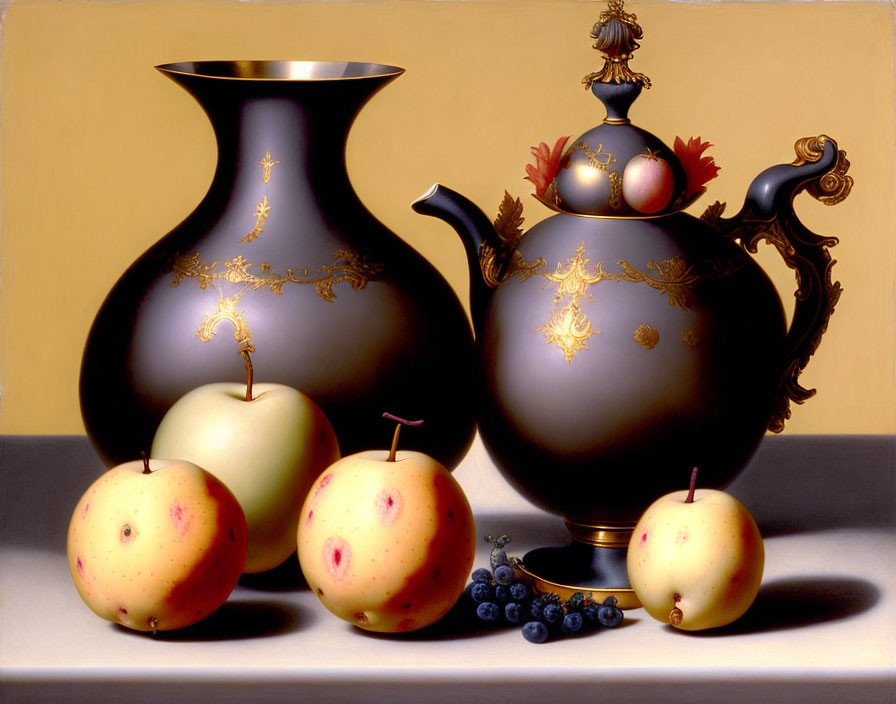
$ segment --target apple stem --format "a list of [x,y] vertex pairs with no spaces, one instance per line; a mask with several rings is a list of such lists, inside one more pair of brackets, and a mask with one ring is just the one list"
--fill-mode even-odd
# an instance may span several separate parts
[[149,464],[149,460],[145,451],[141,450],[140,454],[142,458],[144,468],[142,474],[150,474],[151,472]]
[[254,371],[250,356],[247,350],[241,350],[240,354],[243,358],[245,362],[247,374],[245,401],[250,402],[253,400],[252,392]]
[[399,437],[402,425],[415,426],[419,426],[424,422],[423,420],[411,421],[404,419],[389,413],[383,413],[383,417],[396,422],[396,426],[389,455],[387,459],[388,462],[395,462]]
[[698,468],[696,465],[692,470],[691,475],[688,494],[686,500],[685,498],[685,503],[693,503],[695,491],[698,472]]

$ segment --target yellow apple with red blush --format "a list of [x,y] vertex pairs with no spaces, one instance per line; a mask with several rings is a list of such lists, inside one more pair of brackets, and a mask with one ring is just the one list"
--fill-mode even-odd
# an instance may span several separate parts
[[405,421],[386,415],[398,423],[391,450],[361,452],[342,458],[322,473],[308,493],[297,531],[298,556],[307,583],[325,607],[339,617],[363,629],[382,632],[401,632],[419,629],[438,621],[459,600],[475,557],[475,525],[470,505],[460,485],[440,462],[420,452],[396,450],[398,431]]
[[628,548],[627,561],[628,576],[633,590],[648,614],[679,629],[693,631],[725,626],[739,619],[752,604],[759,590],[764,567],[764,546],[757,524],[743,504],[723,491],[694,488],[698,471],[694,468],[689,489],[664,495],[649,506],[636,525]]
[[74,585],[85,603],[100,617],[138,631],[169,631],[194,624],[213,612],[228,598],[242,572],[247,548],[246,522],[238,501],[222,482],[195,464],[182,461],[146,459],[125,463],[106,472],[89,487],[74,509],[67,537],[67,557]]

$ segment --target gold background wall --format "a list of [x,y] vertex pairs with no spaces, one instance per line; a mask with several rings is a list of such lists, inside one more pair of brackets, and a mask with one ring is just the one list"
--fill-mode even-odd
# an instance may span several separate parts
[[[83,433],[77,395],[80,354],[94,314],[111,285],[131,262],[193,209],[210,182],[215,160],[214,139],[204,114],[186,93],[151,68],[162,62],[204,59],[318,59],[371,61],[401,65],[408,71],[364,108],[348,142],[349,167],[357,192],[374,214],[428,257],[465,298],[467,276],[461,245],[444,223],[413,214],[408,205],[437,180],[467,194],[493,216],[505,188],[524,198],[529,225],[547,215],[522,178],[530,144],[584,132],[604,117],[599,104],[579,82],[602,63],[587,34],[605,5],[588,0],[292,2],[164,1],[101,2],[18,0],[6,4],[2,30],[2,137],[2,226],[0,284],[0,433]],[[896,429],[894,360],[896,348],[896,149],[894,139],[893,8],[881,2],[696,3],[630,2],[646,33],[632,66],[654,80],[632,110],[633,121],[671,143],[675,135],[707,138],[722,173],[692,210],[697,215],[714,200],[727,201],[729,215],[739,209],[749,181],[766,166],[792,161],[795,139],[826,132],[847,150],[856,184],[848,200],[829,209],[803,194],[796,209],[810,230],[839,237],[834,274],[845,290],[824,341],[801,380],[820,391],[793,414],[788,433],[893,433]],[[760,256],[792,308],[793,276],[766,245]]]

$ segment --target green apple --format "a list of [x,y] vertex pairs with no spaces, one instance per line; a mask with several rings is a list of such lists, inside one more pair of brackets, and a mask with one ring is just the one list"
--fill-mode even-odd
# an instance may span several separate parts
[[305,503],[297,534],[298,555],[307,583],[326,608],[341,618],[368,631],[399,632],[419,629],[440,619],[459,599],[473,564],[475,549],[475,526],[470,506],[460,485],[438,461],[420,452],[396,451],[399,424],[391,451],[366,451],[343,458],[327,469],[315,482]]
[[338,441],[332,427],[322,411],[308,396],[289,386],[267,383],[253,384],[248,354],[249,384],[215,383],[202,386],[189,392],[175,403],[163,418],[153,440],[152,455],[185,459],[204,467],[225,483],[237,498],[245,514],[248,527],[249,545],[244,571],[248,573],[264,572],[278,566],[296,551],[295,536],[302,505],[310,487],[319,474],[339,457]]
[[724,626],[740,618],[753,602],[759,590],[764,564],[763,542],[756,523],[743,504],[727,493],[715,490],[695,490],[697,471],[695,467],[689,490],[671,493],[658,499],[644,512],[633,532],[627,555],[628,576],[633,590],[647,612],[653,617],[684,630],[700,630]]
[[73,581],[82,599],[100,617],[139,631],[171,630],[191,625],[217,609],[228,598],[242,572],[247,546],[246,522],[237,500],[221,481],[189,461],[145,460],[125,463],[106,472],[89,487],[74,509],[67,537],[67,555]]

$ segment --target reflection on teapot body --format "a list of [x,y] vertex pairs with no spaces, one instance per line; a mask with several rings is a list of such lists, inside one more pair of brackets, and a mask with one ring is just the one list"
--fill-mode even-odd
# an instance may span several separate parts
[[[633,604],[620,554],[640,513],[656,498],[685,485],[692,467],[699,466],[702,483],[718,489],[727,485],[746,464],[767,430],[780,431],[790,414],[789,401],[801,403],[815,392],[801,387],[797,378],[818,344],[842,289],[831,280],[829,248],[838,240],[809,233],[793,213],[792,199],[804,190],[828,205],[844,199],[852,185],[844,152],[826,135],[798,141],[796,161],[767,169],[753,180],[740,213],[724,219],[722,203],[712,204],[699,219],[681,211],[705,191],[701,183],[717,172],[699,140],[677,141],[675,150],[629,122],[628,109],[649,80],[626,66],[641,32],[634,18],[615,0],[591,33],[607,60],[603,70],[585,78],[608,112],[604,122],[575,140],[536,150],[542,168],[529,171],[539,200],[557,212],[522,235],[522,204],[506,196],[495,226],[470,200],[439,184],[414,204],[415,211],[445,219],[463,238],[471,270],[471,304],[481,362],[480,433],[490,455],[507,480],[531,502],[564,518],[574,543],[559,554],[537,550],[523,558],[526,568],[551,573],[544,578],[564,584],[611,587],[624,603]],[[788,330],[780,298],[768,277],[750,256],[762,238],[774,245],[797,274],[799,287],[794,318]],[[601,554],[582,545],[611,548]]]

